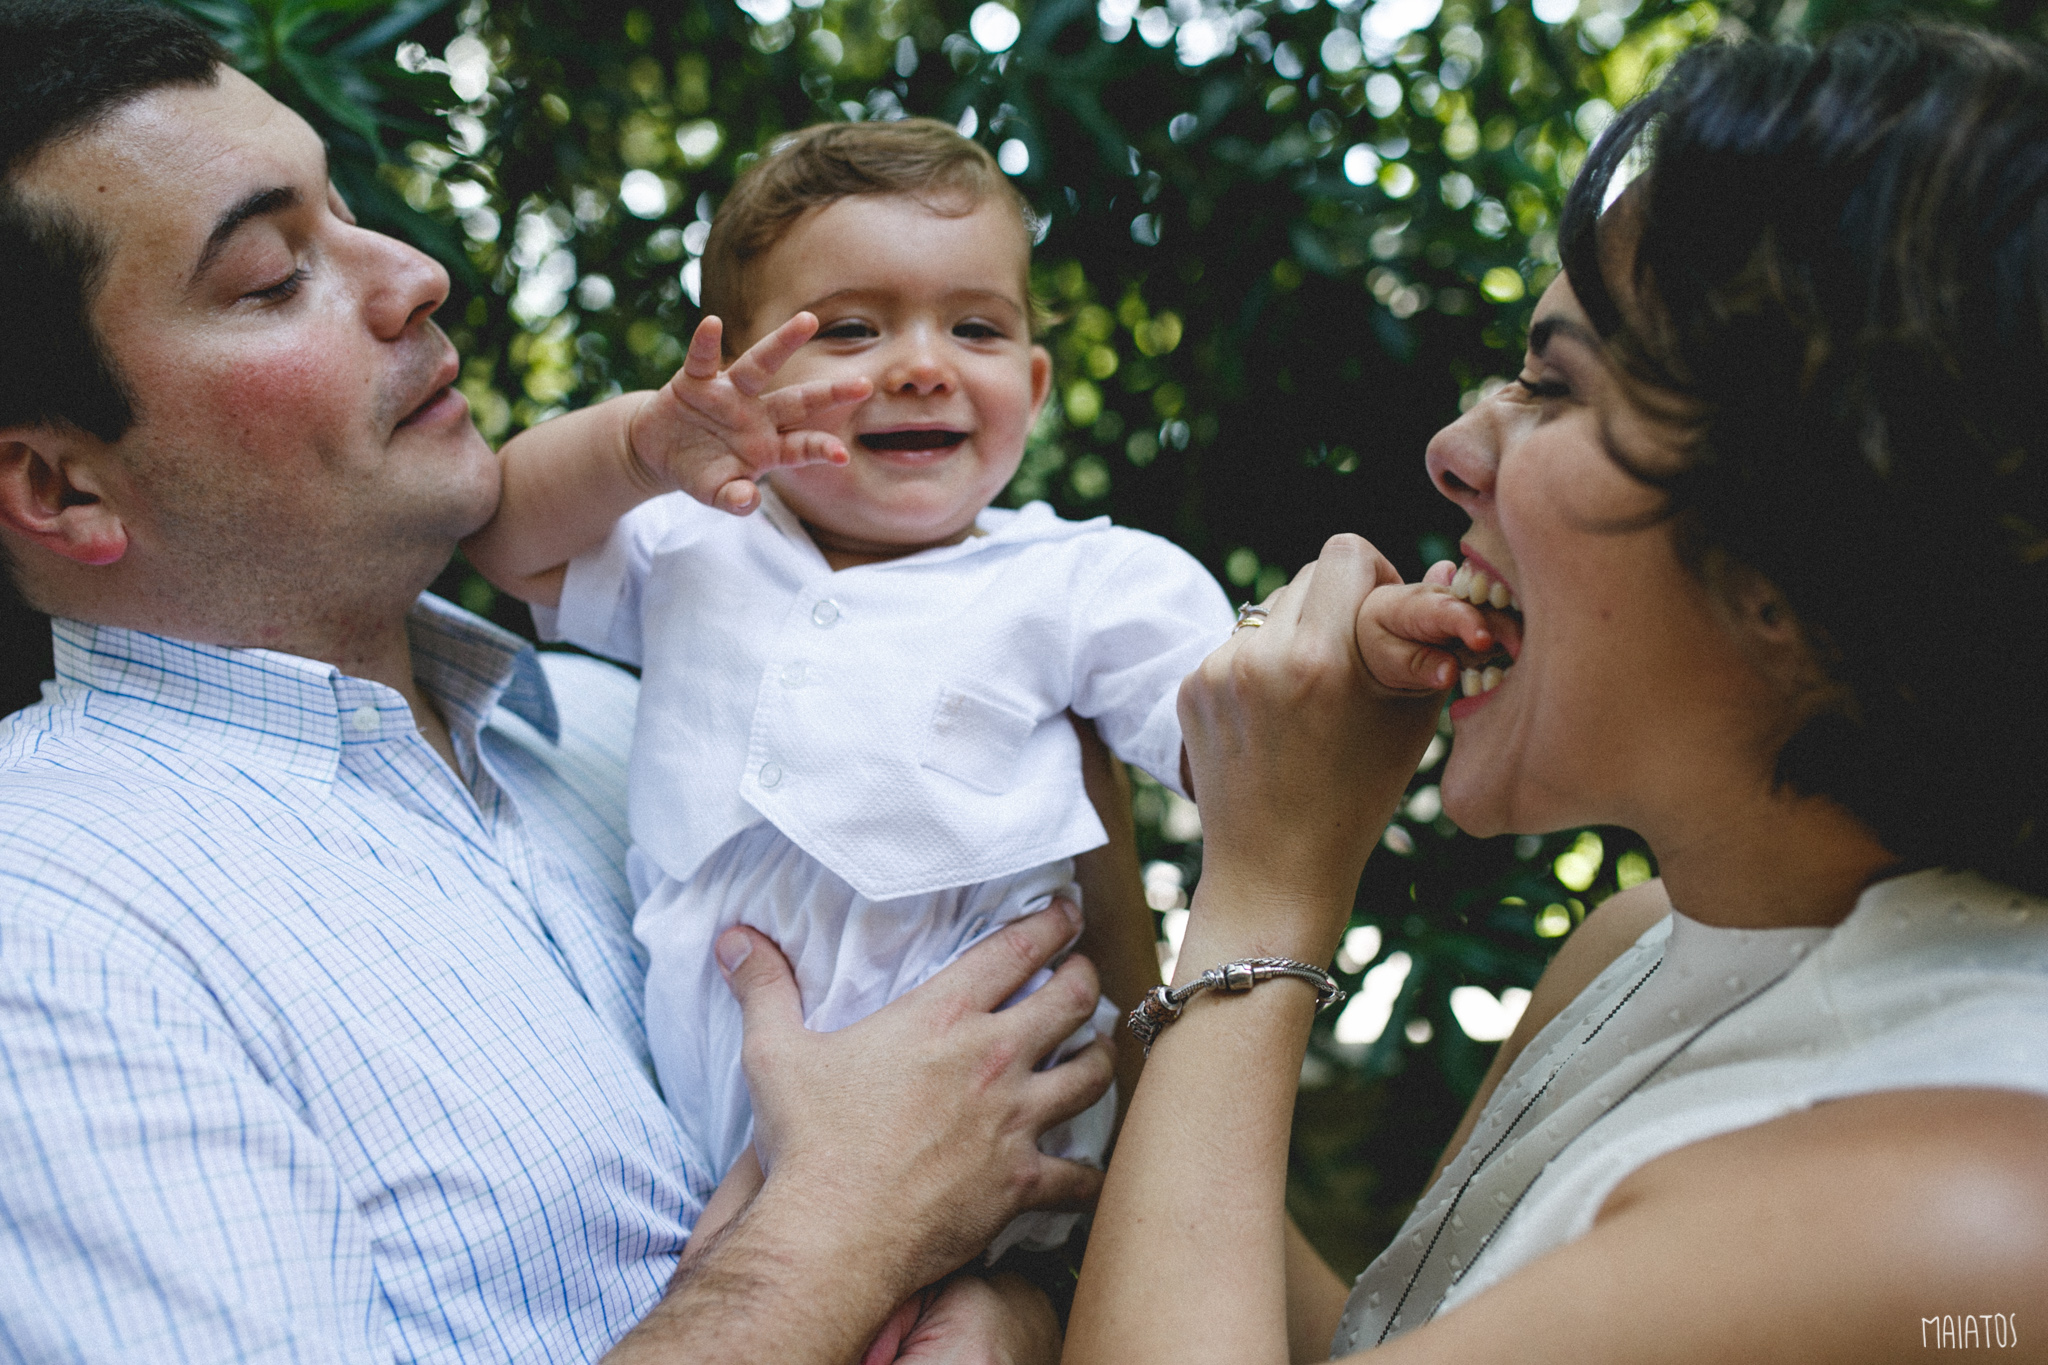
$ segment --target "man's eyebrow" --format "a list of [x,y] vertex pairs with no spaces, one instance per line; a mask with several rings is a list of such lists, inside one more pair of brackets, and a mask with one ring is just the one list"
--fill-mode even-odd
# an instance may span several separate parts
[[303,195],[296,187],[277,186],[255,191],[224,212],[216,222],[203,247],[190,277],[195,283],[212,265],[238,230],[251,220],[297,207],[303,202]]
[[1538,356],[1543,356],[1552,339],[1561,334],[1597,352],[1601,347],[1601,341],[1591,330],[1569,317],[1553,314],[1533,322],[1528,335],[1528,351]]

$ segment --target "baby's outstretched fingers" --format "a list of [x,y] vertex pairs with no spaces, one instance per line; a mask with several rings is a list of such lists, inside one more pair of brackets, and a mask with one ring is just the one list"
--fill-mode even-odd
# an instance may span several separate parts
[[680,374],[697,381],[716,379],[722,358],[722,321],[717,315],[706,315],[694,331]]
[[750,397],[759,396],[782,366],[816,333],[819,324],[815,314],[800,311],[772,332],[758,341],[737,359],[726,373],[736,388]]

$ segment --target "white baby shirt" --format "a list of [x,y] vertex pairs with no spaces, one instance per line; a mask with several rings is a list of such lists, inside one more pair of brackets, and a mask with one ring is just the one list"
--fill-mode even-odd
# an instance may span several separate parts
[[620,521],[605,544],[570,565],[558,613],[536,612],[543,632],[645,669],[629,778],[631,827],[637,847],[669,877],[684,881],[730,837],[763,819],[869,899],[893,899],[979,882],[1098,847],[1107,837],[1080,784],[1079,744],[1064,713],[1090,717],[1113,752],[1179,789],[1178,681],[1229,634],[1232,611],[1214,579],[1192,557],[1163,539],[1106,521],[1062,521],[1044,504],[984,511],[967,541],[899,559],[834,572],[788,508],[766,487],[760,512],[740,519],[674,493],[645,503]]

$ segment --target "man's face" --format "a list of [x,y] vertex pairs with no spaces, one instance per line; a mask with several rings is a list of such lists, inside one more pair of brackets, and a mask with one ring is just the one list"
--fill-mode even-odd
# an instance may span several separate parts
[[306,123],[241,75],[224,69],[213,87],[168,87],[146,94],[82,136],[53,146],[33,162],[19,183],[26,196],[72,210],[109,246],[109,261],[92,313],[101,338],[134,400],[137,422],[107,453],[107,501],[124,521],[131,567],[147,565],[159,599],[138,606],[134,622],[233,644],[285,643],[305,621],[407,600],[496,505],[498,468],[457,391],[455,350],[428,317],[446,295],[446,272],[416,250],[357,226],[329,184],[324,146]]

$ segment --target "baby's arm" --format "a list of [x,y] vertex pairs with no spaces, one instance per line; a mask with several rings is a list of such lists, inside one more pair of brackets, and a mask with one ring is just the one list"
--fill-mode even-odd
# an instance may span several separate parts
[[1484,614],[1476,607],[1446,591],[1455,567],[1446,561],[1433,566],[1419,584],[1386,584],[1365,595],[1358,612],[1355,634],[1360,655],[1373,679],[1390,692],[1408,694],[1439,692],[1448,688],[1457,680],[1461,665],[1456,651],[1463,650],[1468,659],[1483,659],[1495,653],[1500,642]]
[[751,512],[759,499],[755,480],[764,470],[823,461],[843,464],[848,457],[842,441],[811,426],[823,417],[867,397],[871,387],[864,378],[800,384],[763,392],[784,363],[815,333],[818,320],[804,311],[754,345],[729,368],[720,369],[722,323],[708,316],[694,334],[684,365],[663,389],[627,394],[538,425],[508,441],[500,454],[503,475],[499,508],[491,521],[463,544],[467,557],[494,585],[533,604],[557,606],[567,561],[599,544],[619,517],[650,497],[679,489],[736,515]]

